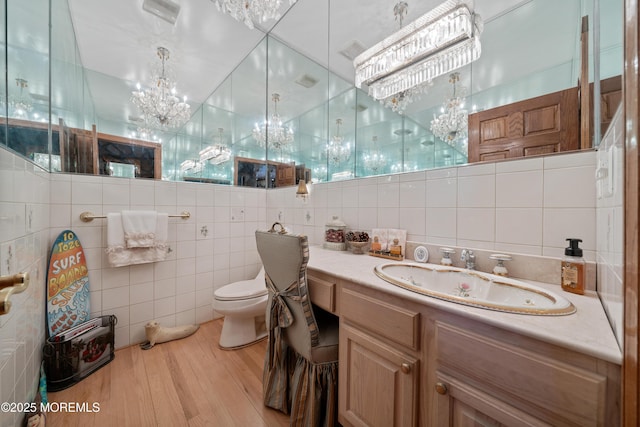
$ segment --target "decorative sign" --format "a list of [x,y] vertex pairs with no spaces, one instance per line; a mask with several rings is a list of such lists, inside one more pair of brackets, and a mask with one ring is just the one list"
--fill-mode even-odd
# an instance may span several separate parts
[[90,311],[89,278],[85,255],[81,244],[73,231],[65,230],[58,236],[53,245],[49,262],[47,277],[47,320],[49,336],[53,336],[90,319]]

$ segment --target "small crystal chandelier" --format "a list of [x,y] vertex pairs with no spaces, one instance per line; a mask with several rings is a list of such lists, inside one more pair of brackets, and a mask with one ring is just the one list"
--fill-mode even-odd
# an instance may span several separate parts
[[274,103],[274,110],[270,120],[266,122],[261,126],[256,123],[252,133],[254,138],[260,147],[267,147],[280,150],[287,149],[294,142],[294,136],[293,129],[287,126],[284,126],[281,118],[277,111],[277,104],[280,100],[280,97],[278,93],[272,93],[272,99]]
[[456,92],[456,85],[460,78],[459,73],[451,73],[449,81],[453,86],[453,92],[451,97],[444,104],[441,110],[441,114],[433,119],[430,128],[433,134],[448,144],[454,146],[456,142],[462,139],[467,135],[468,129],[468,114],[464,108],[464,100],[459,92]]
[[203,163],[199,161],[195,160],[187,159],[180,164],[180,170],[183,175],[187,173],[194,174],[200,173],[203,169]]
[[[427,84],[437,77],[446,74],[471,63],[479,58],[481,53],[480,34],[482,30],[482,22],[479,16],[473,12],[473,0],[448,0],[370,48],[354,59],[356,87],[368,86],[369,95],[378,100],[384,100],[412,89],[420,92],[420,86]],[[394,10],[396,16],[404,14],[407,5],[400,1]]]
[[132,92],[131,101],[137,106],[144,116],[145,123],[150,126],[163,129],[181,127],[190,117],[190,106],[186,102],[186,97],[181,101],[176,95],[175,82],[169,77],[170,71],[166,65],[166,62],[170,56],[169,50],[163,47],[157,47],[157,54],[161,61],[161,65],[159,70],[153,73],[150,89],[146,90],[142,89],[139,83],[137,85],[137,90]]
[[231,157],[231,150],[224,142],[224,128],[218,128],[218,135],[214,139],[214,144],[206,147],[202,150],[199,153],[200,162],[204,163],[207,161],[213,165],[218,165],[229,161]]
[[343,162],[347,161],[350,157],[351,153],[351,149],[348,143],[344,145],[344,138],[340,134],[340,126],[342,123],[342,119],[338,118],[336,121],[336,135],[333,136],[327,145],[327,153],[329,161],[332,165],[338,165]]
[[374,147],[374,150],[368,154],[365,154],[363,158],[364,165],[366,169],[371,170],[376,175],[386,164],[386,160],[384,155],[380,154],[377,147],[377,136],[373,136],[372,139]]
[[[216,5],[218,10],[228,14],[238,21],[241,21],[251,29],[254,29],[254,23],[262,24],[268,20],[280,18],[279,10],[282,3],[282,0],[212,0]],[[297,0],[289,0],[290,5],[294,4]]]
[[12,116],[18,118],[28,118],[28,113],[32,111],[33,107],[32,103],[23,96],[24,89],[28,87],[28,81],[24,79],[20,78],[16,78],[16,86],[19,86],[20,90],[20,94],[18,98],[9,99],[9,105],[12,111]]

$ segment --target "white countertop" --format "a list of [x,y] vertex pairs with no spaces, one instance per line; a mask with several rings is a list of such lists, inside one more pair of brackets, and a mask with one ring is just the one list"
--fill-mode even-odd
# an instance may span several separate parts
[[430,306],[501,328],[621,365],[622,361],[622,354],[598,296],[593,292],[581,295],[564,292],[559,285],[526,280],[522,280],[560,294],[573,303],[577,311],[571,315],[553,316],[545,316],[507,313],[468,306],[442,300],[406,290],[387,282],[375,275],[374,267],[379,264],[392,261],[366,255],[355,255],[346,251],[331,251],[318,246],[311,246],[308,268],[322,271],[328,274]]

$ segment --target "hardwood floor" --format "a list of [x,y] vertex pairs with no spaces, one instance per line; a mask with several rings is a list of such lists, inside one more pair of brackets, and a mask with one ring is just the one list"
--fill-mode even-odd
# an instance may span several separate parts
[[201,325],[200,329],[193,335],[184,339],[160,344],[149,350],[143,350],[137,345],[117,350],[114,360],[77,384],[65,390],[48,394],[49,402],[87,402],[90,406],[95,402],[99,403],[100,411],[96,413],[73,413],[69,412],[49,413],[47,417],[47,426],[53,427],[94,426],[224,426],[288,426],[288,416],[263,406],[262,399],[262,376],[264,355],[266,350],[266,340],[248,347],[233,351],[223,351],[217,346],[223,320],[219,319]]

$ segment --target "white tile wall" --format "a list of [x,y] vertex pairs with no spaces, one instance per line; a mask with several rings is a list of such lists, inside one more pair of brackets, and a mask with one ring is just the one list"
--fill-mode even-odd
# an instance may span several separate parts
[[[543,158],[525,159],[499,163],[471,165],[384,177],[365,178],[342,182],[315,184],[314,191],[322,196],[317,198],[312,194],[306,204],[294,197],[295,188],[286,188],[267,192],[267,223],[280,220],[294,230],[308,234],[312,243],[322,244],[325,223],[334,215],[338,215],[352,229],[368,230],[380,227],[396,227],[406,229],[411,239],[444,245],[469,246],[499,251],[561,257],[566,246],[565,238],[576,237],[583,239],[586,259],[595,261],[596,239],[595,177],[596,152],[590,151]],[[305,219],[305,211],[314,211],[311,221]],[[279,218],[275,215],[281,212],[285,214]]]
[[596,181],[596,218],[598,278],[598,291],[621,349],[623,344],[623,298],[624,294],[623,281],[624,221],[623,217],[624,207],[623,197],[624,189],[624,177],[623,172],[624,160],[623,155],[624,149],[622,112],[619,109],[601,143],[598,153],[596,166],[598,173],[602,178]]
[[[257,189],[231,188],[202,184],[123,179],[110,177],[54,174],[51,183],[51,194],[67,195],[60,198],[51,197],[52,224],[48,237],[52,240],[63,228],[73,228],[85,247],[90,274],[92,316],[120,313],[116,334],[116,348],[144,341],[144,323],[156,319],[166,326],[174,326],[180,321],[203,322],[215,317],[211,305],[214,290],[232,281],[255,277],[259,262],[253,239],[253,233],[265,215],[259,212],[266,204],[266,192]],[[171,250],[167,260],[161,262],[114,268],[110,267],[105,253],[106,243],[106,219],[97,219],[89,223],[82,223],[78,218],[81,212],[90,211],[98,215],[128,209],[150,209],[173,214],[188,211],[192,214],[188,220],[170,218],[169,243]],[[243,212],[242,218],[231,218],[231,209]]]
[[[49,220],[50,216],[49,191],[49,174],[0,147],[0,274],[4,275],[25,272],[30,273],[30,284],[25,292],[11,297],[12,307],[8,314],[0,316],[0,402],[28,402],[32,400],[37,389],[41,359],[41,350],[45,337],[45,288],[47,261],[49,248]],[[23,415],[0,411],[0,427],[21,425]],[[70,195],[63,189],[58,196],[63,199]]]

